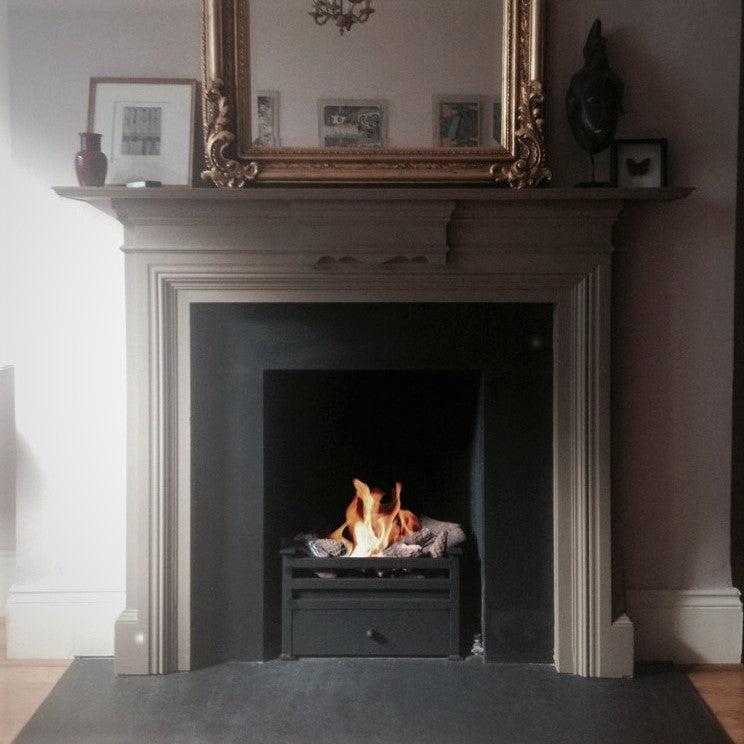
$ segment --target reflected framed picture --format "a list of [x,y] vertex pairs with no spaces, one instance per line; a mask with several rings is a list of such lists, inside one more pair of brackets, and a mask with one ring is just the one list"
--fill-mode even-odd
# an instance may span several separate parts
[[279,130],[279,91],[256,91],[256,135],[253,142],[254,146],[270,147],[280,145]]
[[611,149],[611,186],[625,188],[646,188],[663,187],[667,185],[667,139],[618,139],[613,142]]
[[461,147],[479,147],[482,141],[481,136],[481,123],[483,112],[483,102],[479,96],[455,95],[440,95],[433,98],[434,145],[438,147],[456,148]]
[[386,105],[382,100],[359,100],[351,99],[343,100],[321,99],[318,103],[319,141],[321,147],[336,148],[371,148],[384,146],[387,139]]
[[503,113],[502,100],[499,95],[491,100],[491,126],[492,139],[494,143],[501,143],[503,138],[502,134],[503,120]]
[[196,96],[196,81],[187,79],[138,78],[91,78],[90,83],[87,130],[102,134],[102,149],[108,158],[107,185],[119,185],[134,181],[159,181],[164,185],[191,186]]

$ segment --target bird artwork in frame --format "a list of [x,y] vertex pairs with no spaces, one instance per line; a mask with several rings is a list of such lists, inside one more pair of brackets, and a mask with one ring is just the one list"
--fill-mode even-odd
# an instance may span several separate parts
[[624,188],[659,188],[667,185],[667,139],[618,139],[613,142],[611,152],[611,182],[613,186]]

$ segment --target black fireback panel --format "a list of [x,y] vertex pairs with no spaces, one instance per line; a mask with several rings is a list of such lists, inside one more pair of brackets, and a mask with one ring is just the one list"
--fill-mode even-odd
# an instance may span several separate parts
[[[395,479],[403,482],[403,506],[417,513],[462,524],[468,537],[461,562],[462,651],[468,651],[472,632],[482,631],[489,661],[551,662],[553,653],[552,538],[552,305],[434,303],[366,304],[225,304],[192,305],[192,597],[192,650],[195,666],[223,661],[274,659],[281,651],[281,570],[277,555],[283,541],[298,531],[339,527],[352,492],[351,477],[389,490]],[[361,376],[374,381],[353,403],[346,393]],[[403,423],[413,415],[418,425]]]

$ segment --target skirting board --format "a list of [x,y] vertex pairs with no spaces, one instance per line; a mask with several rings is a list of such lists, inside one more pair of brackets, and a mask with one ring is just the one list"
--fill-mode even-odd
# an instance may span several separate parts
[[16,552],[13,550],[0,550],[0,617],[5,617],[6,613],[6,605],[11,587],[15,580],[16,566]]
[[635,630],[635,657],[637,661],[656,660],[670,660],[679,664],[704,663],[740,663],[742,651],[742,605],[739,591],[732,587],[719,589],[657,590],[635,589],[627,591],[627,613],[633,622]]
[[78,656],[112,656],[114,651],[114,625],[125,604],[125,591],[87,590],[63,590],[35,585],[16,585],[11,587],[6,609],[7,655],[9,659],[66,659]]
[[[737,663],[741,662],[743,613],[739,591],[733,587],[719,590],[629,590],[627,594],[628,614],[635,626],[635,660],[670,660],[679,664],[702,663]],[[6,607],[8,658],[62,659],[78,656],[111,656],[114,651],[114,624],[125,605],[125,593],[120,591],[63,590],[24,585],[12,585]],[[15,561],[9,550],[0,553],[0,581],[6,571],[15,569]]]

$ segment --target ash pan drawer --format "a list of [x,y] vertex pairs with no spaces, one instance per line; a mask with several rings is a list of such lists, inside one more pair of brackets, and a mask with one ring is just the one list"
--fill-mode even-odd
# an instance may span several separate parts
[[450,613],[448,609],[428,610],[364,610],[360,609],[320,610],[294,609],[292,615],[292,653],[296,656],[450,656]]

